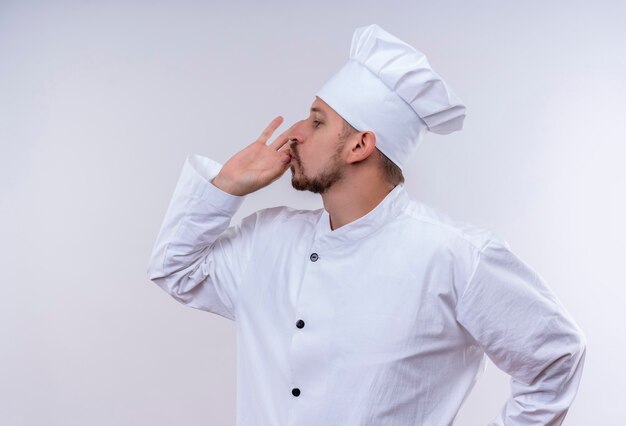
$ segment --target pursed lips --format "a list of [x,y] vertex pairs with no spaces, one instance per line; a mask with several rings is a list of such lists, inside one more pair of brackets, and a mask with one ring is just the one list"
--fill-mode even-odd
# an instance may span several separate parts
[[298,162],[298,157],[296,153],[295,149],[291,148],[288,151],[288,152],[290,156],[290,162],[293,162],[295,159],[297,163]]

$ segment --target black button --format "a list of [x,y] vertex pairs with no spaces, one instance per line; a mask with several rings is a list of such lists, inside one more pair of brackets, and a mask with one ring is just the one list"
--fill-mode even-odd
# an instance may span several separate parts
[[293,390],[292,388],[292,395],[296,396],[296,397],[300,395],[300,390],[298,388],[294,388]]
[[319,257],[317,253],[312,253],[310,256],[310,260],[314,262],[318,260]]
[[305,324],[305,322],[301,319],[297,321],[296,326],[299,328],[303,328]]

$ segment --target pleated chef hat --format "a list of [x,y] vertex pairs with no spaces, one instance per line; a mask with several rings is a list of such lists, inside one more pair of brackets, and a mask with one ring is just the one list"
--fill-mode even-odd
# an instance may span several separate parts
[[386,156],[403,170],[407,160],[421,141],[426,131],[444,135],[462,129],[466,107],[449,87],[430,66],[425,55],[376,25],[358,27],[353,35],[348,62],[315,93],[358,131],[374,131],[376,138],[376,145]]

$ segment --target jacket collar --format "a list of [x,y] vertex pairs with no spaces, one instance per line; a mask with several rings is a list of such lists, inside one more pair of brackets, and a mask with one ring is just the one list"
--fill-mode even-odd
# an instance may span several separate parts
[[316,227],[315,235],[316,245],[323,245],[328,244],[332,246],[355,242],[375,232],[384,225],[392,220],[399,215],[409,202],[410,198],[405,189],[403,184],[399,184],[373,209],[365,215],[335,230],[331,230],[329,212],[324,208],[322,208]]

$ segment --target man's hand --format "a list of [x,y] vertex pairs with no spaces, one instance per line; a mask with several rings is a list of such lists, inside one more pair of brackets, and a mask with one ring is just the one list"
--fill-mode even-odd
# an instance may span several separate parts
[[235,195],[242,196],[256,191],[268,185],[278,179],[289,167],[292,157],[287,143],[289,139],[288,134],[291,128],[287,129],[268,146],[266,142],[283,121],[283,116],[278,116],[271,122],[258,139],[236,154],[225,163],[219,173],[211,182],[222,191]]

